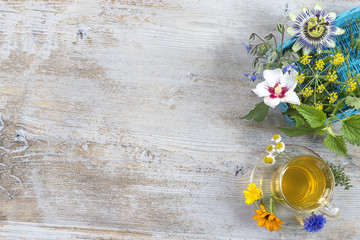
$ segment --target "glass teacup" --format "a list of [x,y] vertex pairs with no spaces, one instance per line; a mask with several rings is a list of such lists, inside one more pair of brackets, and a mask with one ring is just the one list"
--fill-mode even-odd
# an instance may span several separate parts
[[333,194],[335,180],[332,172],[327,163],[317,154],[311,150],[305,147],[294,145],[290,145],[297,150],[286,157],[287,161],[280,166],[275,172],[272,178],[271,185],[271,190],[273,195],[283,206],[294,210],[298,212],[311,212],[318,211],[330,217],[337,217],[340,213],[340,209],[335,207],[331,202]]

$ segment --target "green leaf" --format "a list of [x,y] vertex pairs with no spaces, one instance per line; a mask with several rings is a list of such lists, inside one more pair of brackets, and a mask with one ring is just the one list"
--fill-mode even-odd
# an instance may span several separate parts
[[334,51],[328,50],[321,50],[320,54],[321,53],[334,54]]
[[340,131],[342,132],[346,139],[352,140],[356,140],[360,139],[360,115],[354,115],[352,116],[351,116],[342,121],[342,125]]
[[345,99],[346,106],[347,105],[353,107],[357,109],[360,109],[360,98],[353,97],[351,96],[347,96]]
[[300,104],[302,105],[297,105],[296,108],[298,111],[305,119],[309,124],[310,126],[314,128],[323,127],[326,120],[326,114],[322,111],[312,106],[304,105],[306,104]]
[[323,60],[325,64],[331,61],[334,57],[332,56],[326,56]]
[[353,145],[360,146],[360,139],[354,140],[352,140],[346,139],[347,142]]
[[242,117],[242,119],[246,119],[249,120],[254,119],[255,122],[260,122],[264,120],[269,110],[269,106],[267,105],[263,102],[262,102],[258,104],[257,104],[254,109],[249,112],[246,116]]
[[326,138],[324,140],[325,146],[330,150],[342,155],[347,156],[347,151],[345,143],[343,136],[339,135],[336,135],[328,134]]
[[300,116],[294,116],[294,118],[296,122],[296,126],[299,127],[304,125],[305,124],[305,120]]
[[311,134],[315,132],[317,130],[314,128],[309,127],[311,126],[292,126],[294,127],[284,128],[279,127],[278,129],[286,134],[287,136],[292,137],[301,136]]

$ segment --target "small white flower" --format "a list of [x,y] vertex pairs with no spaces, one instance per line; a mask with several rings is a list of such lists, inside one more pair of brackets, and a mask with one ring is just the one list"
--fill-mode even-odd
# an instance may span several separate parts
[[279,153],[283,152],[285,149],[285,143],[281,142],[278,142],[276,145],[276,151]]
[[275,143],[279,143],[281,140],[281,136],[278,134],[274,134],[272,137],[271,141],[275,141]]
[[274,156],[270,154],[268,155],[264,158],[264,163],[268,165],[271,165],[275,164],[276,161]]
[[270,154],[275,152],[275,146],[273,145],[268,145],[266,149],[266,151]]
[[252,89],[253,92],[260,97],[264,97],[264,103],[269,106],[273,108],[281,102],[285,102],[293,104],[300,105],[300,101],[298,95],[294,91],[297,84],[296,78],[298,74],[296,70],[287,71],[284,75],[282,69],[275,69],[273,70],[264,70],[263,75],[265,81],[261,82],[257,85],[255,89]]

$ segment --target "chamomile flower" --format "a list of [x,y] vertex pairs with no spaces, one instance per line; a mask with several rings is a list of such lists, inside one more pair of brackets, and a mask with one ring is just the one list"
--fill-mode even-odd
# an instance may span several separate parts
[[270,154],[275,152],[275,146],[273,145],[268,145],[266,149],[266,151]]
[[279,143],[281,140],[281,136],[278,134],[274,134],[272,137],[271,141],[275,141],[275,143]]
[[268,154],[268,155],[264,157],[264,163],[268,165],[272,165],[275,164],[276,161],[274,156],[270,154]]
[[298,40],[293,44],[292,49],[294,52],[298,52],[301,49],[303,49],[303,54],[308,55],[312,50],[316,49],[319,51],[326,48],[334,48],[336,45],[335,40],[334,42],[335,35],[339,35],[344,34],[345,30],[337,27],[333,24],[336,17],[336,13],[334,12],[325,15],[325,11],[323,11],[320,4],[316,4],[314,8],[312,9],[303,8],[302,12],[296,16],[294,13],[290,13],[289,17],[295,23],[287,29],[287,32],[292,35]]
[[277,152],[280,153],[284,151],[285,149],[285,143],[281,142],[279,142],[275,145],[277,146],[275,147]]

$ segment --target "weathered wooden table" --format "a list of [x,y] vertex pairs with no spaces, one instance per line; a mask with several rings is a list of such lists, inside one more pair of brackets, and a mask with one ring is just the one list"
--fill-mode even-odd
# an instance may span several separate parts
[[[246,42],[250,33],[255,31],[262,35],[275,30],[275,24],[282,20],[289,26],[288,13],[299,11],[303,5],[312,7],[317,1],[235,0],[135,0],[101,1],[23,1],[12,0],[0,2],[0,60],[1,156],[0,187],[1,193],[0,238],[9,239],[360,239],[360,148],[350,148],[351,158],[340,157],[328,151],[319,138],[303,137],[294,139],[286,138],[286,143],[300,143],[315,150],[326,159],[345,165],[354,186],[348,191],[336,187],[334,202],[343,210],[339,219],[329,219],[323,231],[316,234],[284,229],[277,233],[260,229],[252,219],[254,208],[245,204],[242,191],[246,188],[252,168],[278,126],[287,126],[278,109],[274,109],[262,124],[239,119],[261,100],[249,90],[257,85],[242,76],[252,70],[250,59],[240,42]],[[358,1],[342,0],[323,3],[324,10],[340,13],[358,5]]]

